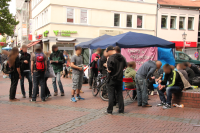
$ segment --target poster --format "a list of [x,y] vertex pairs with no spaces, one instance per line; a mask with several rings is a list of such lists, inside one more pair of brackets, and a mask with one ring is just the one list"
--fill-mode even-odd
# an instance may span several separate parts
[[142,65],[142,64],[149,60],[157,60],[157,56],[158,52],[156,47],[149,47],[147,48],[122,48],[121,50],[121,54],[125,57],[127,62],[131,62],[132,61],[136,62],[136,72]]

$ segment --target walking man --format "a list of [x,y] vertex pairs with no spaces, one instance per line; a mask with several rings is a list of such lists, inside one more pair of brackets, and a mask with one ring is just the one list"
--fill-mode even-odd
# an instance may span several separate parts
[[136,79],[134,80],[136,80],[137,96],[138,106],[147,107],[152,107],[152,106],[148,104],[148,87],[147,89],[148,84],[148,80],[152,80],[156,78],[155,77],[151,77],[156,70],[156,69],[160,69],[160,68],[162,65],[163,64],[159,61],[148,61],[144,63],[139,69],[136,74]]
[[21,86],[21,91],[24,99],[25,97],[26,99],[26,93],[24,87],[24,78],[25,76],[28,80],[29,84],[29,98],[32,98],[32,78],[30,68],[30,58],[31,58],[29,53],[27,53],[27,47],[28,46],[24,45],[22,46],[22,50],[19,55],[20,62],[21,78],[20,82]]
[[57,81],[60,89],[61,95],[62,96],[64,96],[64,91],[62,83],[60,77],[61,77],[60,73],[61,73],[62,70],[63,72],[63,65],[65,62],[65,60],[62,52],[58,50],[58,46],[57,45],[53,45],[52,48],[53,53],[50,56],[50,63],[51,63],[56,76],[57,77],[52,78],[52,82],[54,90],[54,96],[57,96],[58,94],[57,86],[56,83],[56,79]]
[[124,104],[122,92],[122,88],[123,72],[124,68],[128,67],[127,66],[126,62],[124,58],[121,54],[117,53],[116,52],[113,46],[109,46],[107,49],[108,54],[109,58],[107,62],[107,70],[109,74],[109,79],[107,84],[108,90],[109,104],[106,112],[104,113],[108,114],[112,114],[113,110],[114,102],[115,92],[116,90],[117,95],[117,99],[119,106],[119,113],[124,113]]
[[[83,75],[84,73],[83,68],[84,70],[83,65],[83,60],[81,55],[82,51],[82,48],[81,47],[77,47],[75,48],[76,54],[72,56],[71,60],[72,76],[73,85],[72,88],[72,93],[71,91],[72,95],[71,100],[73,102],[77,102],[77,100],[83,100],[85,99],[80,96],[80,91],[82,87]],[[76,90],[76,93],[77,95],[75,99],[74,95]]]
[[39,83],[41,87],[41,99],[44,103],[45,99],[45,75],[47,68],[47,59],[45,55],[42,51],[42,48],[40,44],[36,44],[35,47],[35,53],[32,53],[31,58],[31,73],[33,73],[33,82],[34,84],[33,89],[33,93],[31,102],[36,102],[37,94],[38,91],[39,93]]

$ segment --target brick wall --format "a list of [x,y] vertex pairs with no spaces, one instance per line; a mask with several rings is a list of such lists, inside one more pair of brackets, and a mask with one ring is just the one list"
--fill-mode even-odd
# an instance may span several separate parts
[[172,98],[173,97],[172,103],[175,104],[173,103],[180,104],[184,104],[184,107],[196,108],[200,108],[200,92],[183,92],[179,94],[173,94]]

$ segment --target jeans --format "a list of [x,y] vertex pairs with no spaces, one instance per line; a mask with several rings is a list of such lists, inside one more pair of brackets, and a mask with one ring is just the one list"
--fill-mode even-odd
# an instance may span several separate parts
[[[171,86],[173,87],[162,88],[164,89],[160,90],[157,88],[159,95],[161,101],[168,104],[169,105],[171,105],[172,93],[180,93],[182,91],[180,87],[178,86]],[[164,94],[165,90],[167,94],[167,101]]]
[[33,75],[33,82],[34,86],[33,87],[33,91],[32,100],[35,101],[36,101],[37,95],[37,93],[39,89],[39,83],[41,87],[41,100],[44,101],[45,101],[45,79],[44,74],[45,76],[44,72],[34,72]]
[[148,104],[148,95],[147,80],[146,79],[137,74],[136,73],[136,77],[135,81],[136,79],[137,97],[138,105],[140,105],[144,106]]
[[15,99],[17,86],[18,84],[19,76],[18,72],[14,72],[12,73],[11,74],[11,82],[10,91],[9,98],[11,99]]
[[52,77],[52,82],[54,90],[54,92],[58,92],[56,82],[56,78],[60,89],[61,94],[62,93],[64,93],[63,86],[61,82],[60,76],[60,72],[59,72],[55,74],[57,76],[53,78]]
[[98,76],[98,69],[96,68],[91,68],[90,73],[89,85],[92,86],[93,84],[93,82],[94,78]]
[[49,78],[45,77],[45,96],[49,95],[50,93],[49,89],[47,85],[47,81],[48,79]]
[[21,74],[21,78],[20,82],[21,86],[21,91],[24,96],[26,93],[24,87],[24,78],[25,76],[28,80],[29,84],[29,96],[32,96],[32,79],[31,72],[29,71],[26,72],[22,72]]
[[110,79],[109,80],[107,84],[108,90],[109,104],[107,110],[108,113],[112,113],[114,104],[115,90],[117,94],[117,98],[119,106],[119,113],[123,113],[124,111],[124,101],[122,93],[122,80],[121,82],[116,80]]

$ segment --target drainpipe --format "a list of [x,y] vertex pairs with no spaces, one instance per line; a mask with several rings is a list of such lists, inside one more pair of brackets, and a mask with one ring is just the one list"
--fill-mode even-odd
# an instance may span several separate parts
[[160,6],[157,2],[157,7],[156,16],[157,14],[156,23],[156,36],[157,38],[157,34],[158,24],[158,11],[160,8]]

